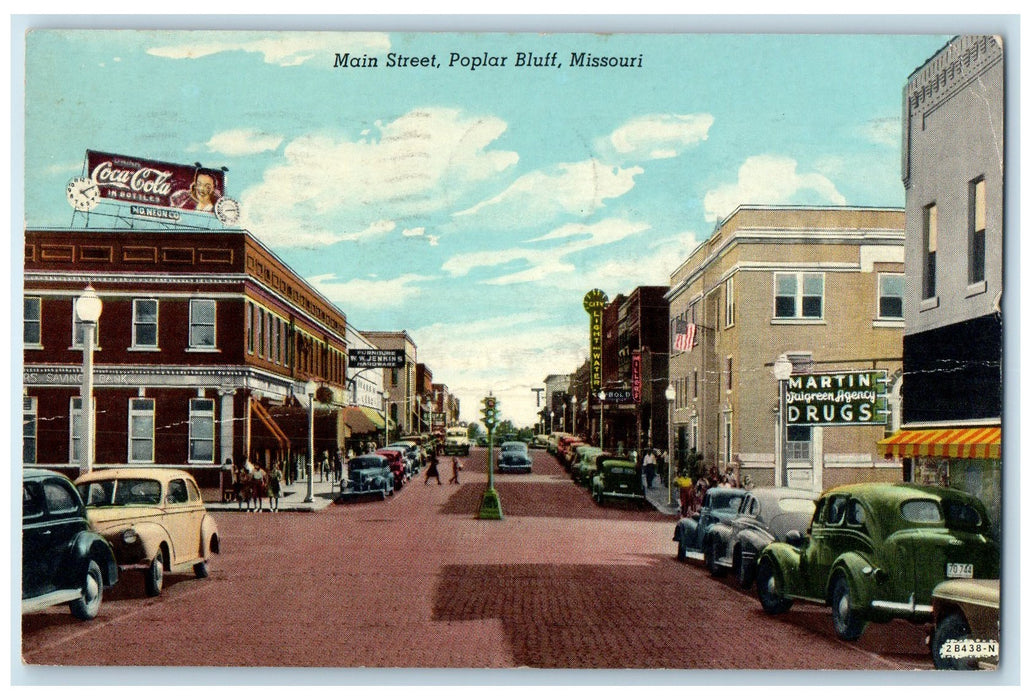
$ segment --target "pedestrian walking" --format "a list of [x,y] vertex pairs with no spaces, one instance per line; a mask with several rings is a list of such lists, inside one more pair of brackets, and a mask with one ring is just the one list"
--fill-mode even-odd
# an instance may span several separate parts
[[233,486],[234,496],[240,510],[244,510],[244,501],[247,500],[249,509],[250,478],[248,473],[243,466],[234,469],[233,476]]
[[266,473],[259,464],[257,465],[252,475],[252,485],[256,503],[256,507],[255,512],[261,512],[263,509],[263,502],[266,490]]
[[434,454],[429,457],[429,466],[426,473],[424,484],[428,483],[431,477],[436,478],[438,484],[442,484],[439,474],[438,467],[438,461],[437,456]]
[[643,461],[647,488],[651,488],[656,475],[656,458],[654,450],[650,449],[645,454]]
[[279,510],[279,501],[281,494],[281,483],[283,475],[277,460],[273,465],[268,475],[268,492],[270,511],[274,512]]
[[452,471],[453,475],[449,481],[449,483],[459,484],[459,473],[462,469],[461,463],[456,456],[452,456]]

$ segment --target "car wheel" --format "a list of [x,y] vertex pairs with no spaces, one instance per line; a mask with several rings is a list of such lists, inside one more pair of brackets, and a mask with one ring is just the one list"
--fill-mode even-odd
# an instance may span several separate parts
[[687,550],[686,543],[682,540],[678,540],[677,549],[677,561],[686,561],[687,557],[686,556]]
[[832,588],[832,615],[836,632],[839,638],[846,641],[853,641],[859,638],[866,627],[867,621],[861,619],[855,612],[853,596],[847,578],[843,575],[839,575],[835,578]]
[[103,593],[103,579],[101,569],[97,562],[89,560],[81,592],[80,597],[69,604],[71,612],[75,617],[81,620],[92,620],[98,615]]
[[930,642],[931,648],[931,653],[935,668],[941,670],[976,670],[978,666],[976,660],[969,658],[949,658],[941,656],[941,651],[944,644],[951,641],[962,641],[968,639],[971,631],[967,622],[963,615],[957,611],[944,616],[935,626]]
[[723,577],[726,573],[722,566],[717,563],[717,554],[718,540],[714,538],[709,541],[705,551],[705,562],[711,576],[718,578]]
[[742,590],[746,591],[752,588],[752,584],[756,579],[756,575],[755,568],[751,565],[744,563],[744,557],[741,556],[741,549],[739,546],[734,553],[734,574],[737,579],[737,584]]
[[148,596],[156,596],[160,594],[163,586],[163,576],[164,572],[162,552],[159,550],[152,561],[151,564],[144,574],[145,590]]
[[784,595],[784,586],[782,577],[775,565],[768,560],[763,560],[759,563],[756,580],[760,602],[765,612],[769,614],[780,614],[786,612],[791,608],[793,601]]
[[194,564],[193,568],[196,578],[207,578],[209,575],[209,566],[207,561],[202,561]]

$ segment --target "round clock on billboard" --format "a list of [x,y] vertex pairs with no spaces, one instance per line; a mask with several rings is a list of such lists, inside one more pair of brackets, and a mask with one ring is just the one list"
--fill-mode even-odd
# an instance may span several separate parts
[[232,198],[222,197],[215,203],[214,212],[219,221],[226,225],[230,225],[234,224],[238,221],[240,213],[240,207],[238,202]]
[[87,212],[93,209],[99,203],[100,197],[100,191],[95,181],[87,177],[77,177],[70,180],[66,188],[66,194],[69,202],[75,210]]

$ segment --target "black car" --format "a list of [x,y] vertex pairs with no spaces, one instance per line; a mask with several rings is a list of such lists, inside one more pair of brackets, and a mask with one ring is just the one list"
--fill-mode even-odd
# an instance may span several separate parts
[[497,464],[497,471],[500,473],[513,472],[530,473],[532,470],[532,459],[525,453],[513,450],[509,450],[500,452]]
[[378,454],[367,454],[349,460],[347,466],[347,478],[341,480],[340,487],[340,493],[335,501],[342,502],[350,497],[354,497],[362,495],[377,495],[383,500],[389,495],[393,495],[395,487],[395,476],[386,457]]
[[35,612],[54,605],[68,604],[73,615],[83,621],[97,617],[105,588],[115,585],[118,579],[118,569],[112,549],[107,540],[93,529],[88,520],[85,507],[73,484],[63,475],[46,470],[29,468],[23,471],[22,582],[22,614]]

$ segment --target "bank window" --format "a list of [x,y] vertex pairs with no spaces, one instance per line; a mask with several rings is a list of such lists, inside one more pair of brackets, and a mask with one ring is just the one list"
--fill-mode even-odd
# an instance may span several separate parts
[[971,183],[970,190],[970,220],[969,243],[968,283],[977,283],[985,280],[985,247],[986,225],[986,190],[985,179],[981,177]]
[[936,204],[930,204],[923,209],[923,250],[924,254],[922,275],[923,299],[930,299],[936,296],[936,256],[937,250],[938,216]]
[[137,348],[143,347],[150,348],[156,348],[158,344],[158,303],[156,299],[133,299],[133,330],[132,347]]
[[[82,348],[84,344],[83,340],[85,328],[90,325],[80,321],[74,307],[76,300],[72,300],[73,335],[72,344],[74,348]],[[93,324],[93,343],[95,348],[99,346],[99,321]]]
[[246,327],[247,349],[248,354],[254,354],[255,345],[254,326],[255,328],[254,317],[255,310],[252,302],[247,302],[246,311]]
[[154,463],[155,401],[156,400],[147,398],[131,398],[129,406],[129,463]]
[[878,316],[882,319],[903,319],[904,278],[904,274],[880,274],[878,280],[879,291]]
[[190,348],[215,348],[215,326],[216,312],[215,301],[198,299],[190,301]]
[[730,327],[734,325],[735,321],[735,307],[734,284],[733,278],[729,278],[725,284],[726,288],[725,295],[725,327]]
[[41,299],[38,297],[25,297],[24,302],[23,329],[23,338],[24,346],[39,346],[41,343]]
[[195,462],[212,463],[214,459],[214,399],[195,398],[190,400],[189,413],[189,462]]
[[36,464],[37,454],[38,399],[35,397],[23,397],[23,464]]
[[789,425],[787,428],[787,439],[786,444],[787,456],[790,461],[809,461],[811,452],[812,426],[799,426]]
[[805,319],[821,319],[823,315],[824,273],[775,273],[775,318],[782,319],[800,318]]

